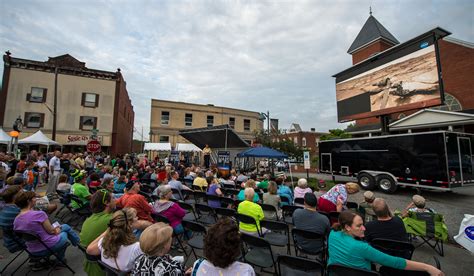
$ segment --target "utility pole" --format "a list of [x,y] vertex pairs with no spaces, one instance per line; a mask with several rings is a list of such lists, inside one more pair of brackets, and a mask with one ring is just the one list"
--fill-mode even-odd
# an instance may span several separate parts
[[57,115],[57,94],[58,76],[58,68],[56,65],[55,70],[55,79],[54,92],[54,96],[53,115],[53,119],[52,136],[52,140],[56,140],[56,133]]

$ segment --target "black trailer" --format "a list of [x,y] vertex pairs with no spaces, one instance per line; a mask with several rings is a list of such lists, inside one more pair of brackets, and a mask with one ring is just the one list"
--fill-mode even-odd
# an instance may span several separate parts
[[469,185],[474,185],[474,172],[473,155],[474,135],[470,134],[444,131],[401,134],[371,137],[331,140],[319,142],[320,173],[330,174],[337,178],[337,176],[347,176],[355,178],[364,189],[371,190],[377,187],[387,193],[393,193],[397,189],[397,185],[448,191],[452,189]]

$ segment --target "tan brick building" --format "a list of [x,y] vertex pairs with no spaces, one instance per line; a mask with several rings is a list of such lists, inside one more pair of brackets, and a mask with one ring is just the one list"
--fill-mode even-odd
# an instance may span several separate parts
[[179,135],[179,130],[186,129],[192,129],[229,124],[241,138],[250,144],[254,141],[254,131],[263,129],[263,123],[258,112],[249,111],[231,108],[215,106],[211,104],[207,105],[152,99],[151,104],[150,135],[150,140],[152,143],[167,142],[171,143],[171,147],[175,147],[177,143],[190,143]]
[[102,145],[104,151],[114,155],[131,152],[134,117],[133,107],[126,88],[126,83],[119,69],[115,72],[104,71],[87,68],[84,63],[67,54],[51,58],[44,62],[13,57],[8,51],[3,57],[4,63],[4,70],[0,100],[0,123],[6,131],[11,130],[14,121],[19,117],[23,120],[23,130],[19,139],[25,138],[40,129],[46,135],[64,146],[64,152],[84,151],[93,129],[98,129],[97,136]]

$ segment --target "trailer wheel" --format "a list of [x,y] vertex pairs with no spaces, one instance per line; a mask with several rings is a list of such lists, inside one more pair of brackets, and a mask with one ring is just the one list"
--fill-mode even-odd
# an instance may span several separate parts
[[394,193],[397,189],[397,186],[393,178],[387,175],[382,175],[377,178],[377,184],[382,191],[386,193],[390,194]]
[[360,173],[358,176],[358,182],[361,187],[366,190],[373,190],[377,187],[376,186],[375,180],[373,176],[367,173]]

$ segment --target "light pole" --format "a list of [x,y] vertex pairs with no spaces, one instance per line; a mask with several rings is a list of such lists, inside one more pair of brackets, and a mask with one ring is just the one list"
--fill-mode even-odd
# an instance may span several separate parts
[[263,119],[266,119],[267,121],[267,132],[269,136],[270,134],[270,114],[268,110],[267,113],[260,113],[260,117]]

